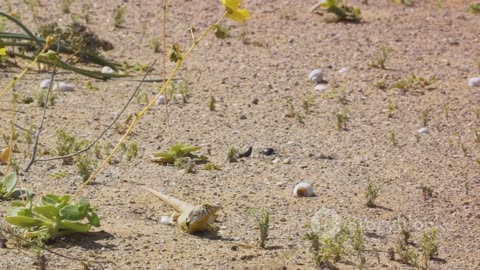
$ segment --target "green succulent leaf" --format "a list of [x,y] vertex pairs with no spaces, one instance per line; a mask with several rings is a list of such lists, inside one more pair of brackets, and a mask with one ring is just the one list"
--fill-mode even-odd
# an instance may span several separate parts
[[25,216],[6,216],[5,219],[7,222],[13,225],[21,227],[31,227],[40,226],[42,223],[42,221],[37,219]]
[[2,185],[6,194],[3,196],[8,197],[11,195],[15,188],[17,183],[17,176],[15,173],[11,173],[4,177]]
[[68,205],[62,208],[61,208],[59,212],[61,217],[66,220],[75,221],[80,221],[85,217],[84,213],[82,216],[82,214],[79,210],[79,207],[74,205]]
[[69,220],[61,220],[60,223],[65,229],[74,231],[75,232],[87,232],[90,230],[91,226],[90,224],[84,224],[82,223]]
[[100,220],[98,216],[95,212],[90,212],[87,214],[87,218],[89,222],[89,224],[91,224],[92,226],[99,227],[100,225]]
[[51,205],[44,205],[42,206],[37,206],[33,207],[33,211],[44,216],[45,217],[49,219],[51,219],[55,217],[59,217],[59,212],[57,208]]

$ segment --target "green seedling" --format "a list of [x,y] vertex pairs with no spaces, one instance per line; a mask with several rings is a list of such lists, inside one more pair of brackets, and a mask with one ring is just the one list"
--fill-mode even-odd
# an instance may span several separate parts
[[390,141],[392,142],[393,146],[397,147],[399,143],[398,138],[397,140],[396,136],[394,132],[391,132],[390,135]]
[[434,258],[438,256],[438,245],[436,241],[436,238],[438,230],[435,227],[431,232],[427,232],[423,234],[422,238],[419,243],[420,249],[421,249],[423,254],[426,259],[430,259]]
[[45,241],[68,235],[74,233],[84,233],[89,231],[92,226],[98,227],[100,224],[100,220],[96,213],[96,208],[91,206],[87,200],[81,199],[75,203],[71,203],[69,195],[58,196],[54,195],[46,195],[34,206],[29,195],[25,201],[20,201],[12,202],[12,206],[8,211],[5,220],[20,232],[25,239],[38,239]]
[[91,174],[97,166],[97,162],[88,154],[83,154],[81,155],[80,155],[76,162],[76,164],[78,172],[82,179],[82,181],[84,181],[89,178]]
[[347,130],[347,124],[349,120],[348,112],[349,114],[349,112],[348,108],[344,108],[343,112],[333,112],[333,114],[336,118],[336,129],[339,130]]
[[152,38],[151,42],[151,46],[154,53],[156,53],[160,52],[160,41],[159,39],[155,37],[156,38]]
[[225,39],[229,37],[229,28],[223,25],[219,25],[221,24],[215,26],[215,28],[214,33],[217,38],[221,39]]
[[311,96],[309,96],[304,100],[303,105],[304,110],[306,115],[310,114],[311,110],[310,109],[314,104],[314,98]]
[[47,91],[45,90],[41,90],[34,96],[34,100],[36,100],[38,106],[42,107],[43,108],[46,106],[47,102],[48,102],[48,105],[51,106],[55,105],[56,96],[52,93],[51,92],[48,96],[48,101],[47,100]]
[[114,28],[119,28],[125,21],[125,19],[126,7],[122,6],[118,6],[118,7],[114,9],[112,17],[113,21],[113,24]]
[[261,248],[265,248],[265,243],[268,236],[269,224],[270,218],[270,213],[268,209],[262,209],[258,211],[254,208],[250,208],[249,207],[248,212],[254,218],[258,225],[260,234],[259,241],[259,245]]
[[448,119],[449,117],[449,106],[448,104],[444,104],[443,106],[443,110],[445,118]]
[[422,186],[422,192],[424,199],[424,200],[428,200],[428,199],[433,197],[433,187],[429,186]]
[[469,7],[469,11],[474,14],[480,14],[480,3],[475,3],[477,4],[473,4]]
[[215,109],[216,99],[210,94],[208,102],[208,106],[210,111],[215,111]]
[[361,224],[357,219],[353,223],[353,229],[350,233],[350,236],[352,243],[353,250],[359,261],[358,266],[359,269],[363,269],[366,263],[366,258],[364,254],[365,249],[365,245],[363,237],[364,235],[364,230]]
[[394,110],[396,109],[395,105],[389,101],[387,104],[387,117],[389,118],[393,118],[394,114]]
[[88,80],[86,80],[85,83],[85,89],[95,92],[99,91],[99,88],[93,85],[92,81]]
[[421,121],[422,127],[426,127],[428,123],[429,118],[429,114],[430,110],[427,109],[427,110],[422,111],[421,116]]
[[337,21],[342,21],[359,22],[361,19],[361,11],[360,9],[343,4],[341,0],[327,0],[318,6],[330,13],[332,13],[337,17]]
[[173,164],[178,165],[185,164],[185,160],[180,159],[189,159],[195,164],[203,163],[208,162],[208,157],[201,155],[196,155],[191,152],[199,151],[202,147],[198,146],[194,146],[187,144],[177,144],[170,147],[167,152],[162,152],[154,153],[152,157],[151,156],[151,161],[160,163],[164,165],[169,164]]
[[237,148],[231,147],[228,151],[227,156],[227,160],[230,162],[236,162],[239,157],[239,153]]
[[302,115],[300,113],[296,112],[291,98],[289,96],[286,100],[286,104],[288,111],[289,112],[285,115],[286,117],[295,118],[299,123],[303,124],[304,123],[304,119]]
[[348,237],[348,230],[344,224],[341,229],[336,233],[332,235],[321,235],[317,232],[309,231],[305,236],[306,239],[310,241],[311,245],[310,252],[311,250],[315,263],[319,267],[333,268],[335,263],[336,263],[340,260],[342,256],[346,254],[346,248],[345,244]]
[[212,162],[210,162],[206,164],[205,165],[203,169],[208,171],[217,170],[221,170],[221,167],[219,165]]
[[369,183],[367,187],[367,189],[365,193],[366,205],[367,207],[372,208],[376,206],[375,204],[375,200],[376,200],[380,191],[380,187],[376,187],[371,184],[373,183]]
[[135,142],[132,142],[128,148],[127,153],[127,161],[130,161],[134,158],[138,156],[138,144]]
[[17,176],[15,173],[11,173],[3,177],[0,187],[0,199],[4,200],[5,199],[9,199],[13,196],[17,182]]
[[414,248],[407,246],[403,241],[399,240],[396,247],[395,252],[397,253],[400,262],[413,266],[418,266],[418,257],[419,257]]
[[371,61],[369,65],[372,67],[377,68],[386,69],[386,67],[385,65],[388,59],[390,52],[391,54],[392,49],[382,45],[379,49],[373,56]]
[[[71,154],[78,151],[87,145],[88,145],[88,141],[77,141],[75,137],[65,130],[63,129],[58,129],[56,132],[57,139],[56,144],[56,152],[59,156],[63,156]],[[73,164],[73,157],[68,157],[63,160],[64,165],[65,164]]]
[[398,219],[398,223],[400,228],[400,232],[401,240],[404,244],[408,244],[411,237],[411,234],[410,221],[408,217],[402,213],[402,214],[399,215]]
[[123,122],[124,123],[119,122],[115,123],[114,128],[119,134],[124,134],[128,128],[133,119],[133,114],[129,114],[125,119]]
[[423,77],[418,77],[415,75],[411,75],[411,76],[398,81],[393,84],[389,89],[396,89],[400,90],[404,93],[406,93],[409,91],[422,88],[428,87],[432,85],[433,83],[437,81],[437,79],[435,75],[433,75],[427,78]]

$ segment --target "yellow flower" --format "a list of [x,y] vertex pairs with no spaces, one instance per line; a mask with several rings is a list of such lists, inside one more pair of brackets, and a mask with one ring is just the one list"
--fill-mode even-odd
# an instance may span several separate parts
[[247,9],[239,9],[240,4],[240,0],[220,0],[223,5],[224,5],[226,10],[227,16],[228,17],[234,20],[242,23],[251,16]]
[[6,48],[0,48],[0,56],[6,56]]

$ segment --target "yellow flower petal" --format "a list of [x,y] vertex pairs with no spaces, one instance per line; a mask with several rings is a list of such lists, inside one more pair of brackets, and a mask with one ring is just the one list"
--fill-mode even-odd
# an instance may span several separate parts
[[6,48],[0,48],[0,56],[6,56]]
[[242,23],[251,16],[248,10],[244,9],[236,9],[231,12],[227,12],[227,17],[228,17],[234,20]]
[[225,7],[234,11],[236,9],[240,6],[240,0],[221,0],[221,2]]

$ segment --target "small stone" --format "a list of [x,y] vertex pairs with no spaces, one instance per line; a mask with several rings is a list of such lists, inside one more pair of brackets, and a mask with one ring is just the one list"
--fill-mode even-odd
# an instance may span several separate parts
[[274,154],[274,149],[272,148],[266,148],[264,149],[263,149],[261,153],[264,155],[269,156],[273,154]]
[[176,94],[175,97],[176,100],[182,102],[183,100],[183,95],[181,94]]
[[104,66],[101,71],[101,73],[106,74],[112,74],[116,72],[110,67],[106,66],[105,66]]
[[162,216],[160,222],[160,223],[165,224],[171,224],[175,223],[173,221],[173,217],[171,216]]
[[289,158],[287,158],[283,160],[283,163],[286,164],[290,164],[291,163],[291,159]]
[[247,119],[247,116],[243,114],[241,116],[240,114],[240,119],[243,120]]
[[233,237],[233,241],[239,241],[242,239],[239,237]]
[[42,80],[40,84],[40,88],[42,89],[46,89],[50,87],[49,86],[51,81],[50,79],[44,79],[46,80]]
[[241,153],[239,153],[239,158],[249,157],[251,155],[253,148],[251,145],[247,150]]
[[301,182],[295,186],[293,193],[294,196],[299,197],[312,197],[314,194],[312,185],[308,183],[304,182]]
[[320,69],[313,69],[309,74],[308,78],[315,83],[318,84],[322,82],[323,82],[323,71]]
[[258,98],[254,98],[252,101],[252,104],[257,105],[259,101],[259,99]]
[[473,77],[475,78],[470,78],[468,81],[468,85],[471,87],[480,87],[480,77]]
[[157,105],[165,104],[166,101],[165,96],[161,95],[161,97],[160,95],[156,102],[156,106]]
[[275,164],[279,162],[280,160],[280,158],[275,158],[272,162],[272,164]]
[[279,220],[282,222],[286,222],[287,221],[285,217],[283,217]]
[[349,68],[345,67],[342,68],[337,72],[341,74],[346,74],[349,70]]
[[428,128],[424,127],[423,127],[419,129],[418,129],[417,133],[422,134],[428,134],[429,132]]
[[326,90],[327,89],[327,85],[323,84],[319,84],[315,86],[314,89],[321,92]]
[[278,182],[276,185],[279,187],[282,187],[286,184],[283,182]]
[[70,92],[74,90],[74,86],[73,85],[62,82],[56,82],[58,83],[54,83],[52,90],[56,90],[62,92]]
[[233,245],[231,248],[232,251],[238,251],[238,246],[237,245]]

